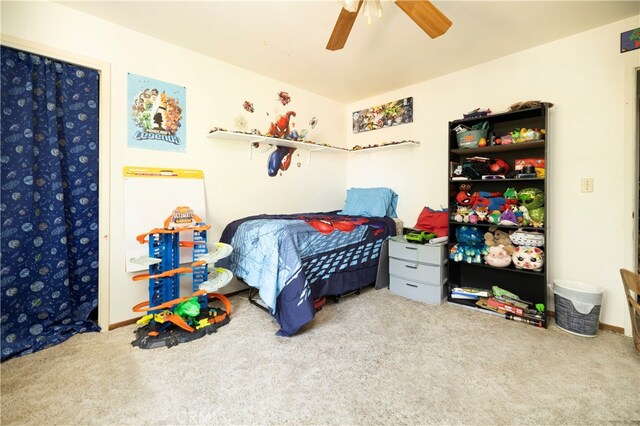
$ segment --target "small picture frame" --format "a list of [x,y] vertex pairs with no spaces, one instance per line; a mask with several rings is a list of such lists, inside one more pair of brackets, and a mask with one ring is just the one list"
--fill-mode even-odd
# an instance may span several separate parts
[[635,50],[640,48],[640,27],[621,33],[620,46],[620,52],[623,53],[630,51]]

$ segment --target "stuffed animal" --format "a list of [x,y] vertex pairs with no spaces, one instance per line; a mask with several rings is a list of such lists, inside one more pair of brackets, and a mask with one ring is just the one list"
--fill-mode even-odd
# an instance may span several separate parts
[[509,209],[506,209],[500,216],[499,224],[501,225],[512,226],[516,226],[518,225],[518,221],[516,215],[513,210]]
[[507,210],[511,210],[516,211],[518,207],[517,191],[513,188],[507,188],[503,195],[505,201],[504,205],[500,207],[500,211],[503,212]]
[[488,216],[488,222],[491,223],[496,224],[496,225],[500,222],[500,218],[501,214],[499,210],[492,210],[490,214]]
[[508,233],[498,229],[499,230],[492,231],[495,227],[491,227],[489,232],[484,233],[485,243],[489,248],[498,246],[502,245],[504,250],[510,257],[513,253],[515,248],[514,247]]
[[477,217],[477,221],[479,222],[483,222],[488,221],[488,217],[489,211],[488,206],[484,206],[480,205],[475,208],[475,214]]
[[504,245],[500,244],[500,245],[489,247],[488,254],[484,256],[485,263],[491,266],[501,268],[506,267],[510,265],[512,260],[512,256],[506,251]]
[[509,107],[509,111],[518,111],[522,109],[537,108],[542,107],[540,106],[545,105],[549,108],[553,107],[554,103],[536,100],[527,101],[517,102],[513,104]]
[[524,269],[536,271],[541,271],[544,263],[544,254],[541,248],[529,246],[517,246],[514,251],[512,257],[513,262],[517,269]]
[[456,231],[456,238],[458,242],[454,251],[453,246],[450,255],[450,259],[457,262],[477,263],[481,263],[482,259],[482,256],[488,253],[487,247],[484,242],[483,236],[480,230],[476,227],[464,226],[460,226]]
[[457,222],[461,223],[465,223],[469,222],[469,219],[470,211],[469,207],[463,206],[459,206],[457,209],[456,213],[454,216],[454,220]]
[[473,202],[471,191],[471,184],[467,183],[463,183],[459,185],[459,191],[456,197],[456,201],[459,206],[471,206]]

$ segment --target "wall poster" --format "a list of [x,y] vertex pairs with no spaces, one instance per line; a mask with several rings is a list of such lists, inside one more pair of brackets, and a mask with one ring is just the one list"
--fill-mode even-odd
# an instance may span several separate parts
[[127,98],[128,124],[128,146],[130,147],[165,151],[186,152],[186,91],[184,87],[129,73],[128,78],[128,94]]
[[640,49],[640,27],[638,28],[621,33],[621,53],[631,51],[636,49]]
[[359,133],[402,124],[413,122],[413,97],[406,98],[354,112],[353,115],[353,133]]

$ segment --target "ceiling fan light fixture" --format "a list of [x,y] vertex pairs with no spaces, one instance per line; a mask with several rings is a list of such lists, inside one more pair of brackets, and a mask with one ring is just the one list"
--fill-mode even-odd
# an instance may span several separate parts
[[341,0],[340,2],[343,8],[348,11],[353,13],[354,11],[355,13],[358,9],[358,5],[359,1],[357,0]]
[[[367,23],[371,25],[371,18],[373,14],[372,9],[375,7],[375,13],[378,18],[382,18],[382,8],[380,0],[364,0],[364,10],[363,14],[367,19]],[[372,2],[375,5],[375,6],[372,6]]]

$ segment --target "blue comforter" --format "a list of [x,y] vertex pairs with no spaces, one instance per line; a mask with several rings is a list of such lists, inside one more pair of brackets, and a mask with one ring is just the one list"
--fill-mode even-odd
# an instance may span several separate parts
[[372,283],[375,279],[382,241],[395,233],[395,224],[391,218],[363,218],[330,213],[283,215],[262,215],[245,218],[230,223],[223,232],[221,240],[234,246],[233,254],[221,263],[249,285],[258,289],[260,296],[280,325],[279,335],[289,336],[295,333],[315,316],[314,300],[322,296],[337,295],[357,289]]

